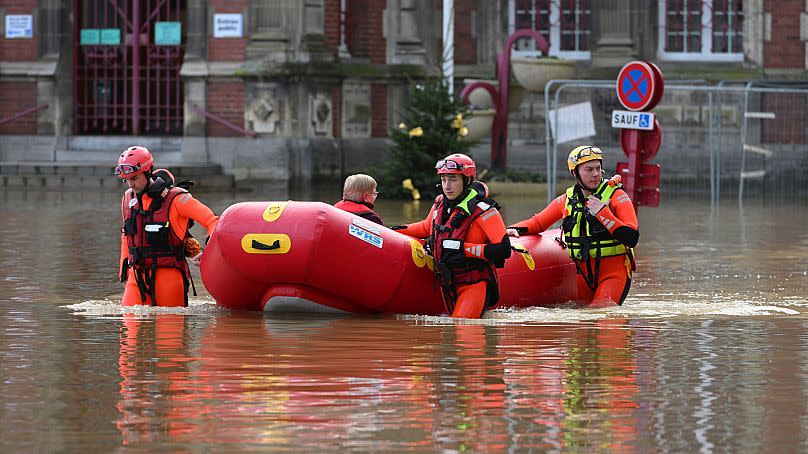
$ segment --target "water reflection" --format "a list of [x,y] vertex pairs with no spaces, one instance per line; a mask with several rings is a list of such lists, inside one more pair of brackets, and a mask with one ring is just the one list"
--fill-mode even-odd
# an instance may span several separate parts
[[[484,320],[459,323],[445,318],[406,316],[354,317],[270,316],[221,310],[203,293],[187,308],[122,310],[117,303],[122,289],[116,279],[120,193],[42,193],[0,194],[0,420],[0,452],[191,450],[446,452],[613,451],[667,452],[724,451],[807,451],[808,386],[808,211],[800,205],[747,200],[741,208],[734,199],[712,207],[707,200],[666,197],[659,209],[640,210],[641,236],[634,287],[624,307],[590,311],[537,308],[489,312]],[[391,225],[422,218],[431,205],[382,201],[378,210]],[[503,198],[507,221],[524,218],[542,207],[539,200]],[[219,213],[235,201],[264,199],[263,194],[204,194],[199,196]],[[331,201],[335,197],[312,193],[312,198]]]
[[[254,314],[235,314],[214,319],[195,335],[190,332],[183,314],[159,314],[146,318],[129,314],[121,322],[119,370],[121,374],[118,427],[124,446],[152,442],[261,445],[268,448],[314,451],[373,447],[387,451],[438,450],[496,452],[512,449],[618,449],[633,442],[641,418],[637,366],[634,356],[634,330],[626,319],[603,320],[580,326],[487,326],[470,324],[421,325],[408,321],[385,318],[300,319],[293,317],[265,319]],[[654,344],[646,331],[645,343]]]
[[192,424],[189,419],[198,408],[189,407],[185,401],[185,391],[188,387],[190,356],[185,336],[185,316],[181,314],[157,314],[152,318],[144,319],[132,314],[125,314],[121,324],[119,366],[120,380],[120,399],[116,407],[122,415],[115,424],[121,433],[123,446],[135,443],[153,442],[165,433],[172,438],[188,431]]

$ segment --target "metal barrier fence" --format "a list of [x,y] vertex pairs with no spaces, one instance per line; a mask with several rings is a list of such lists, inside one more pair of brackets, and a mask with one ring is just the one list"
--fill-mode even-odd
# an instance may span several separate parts
[[[652,162],[661,164],[661,191],[666,192],[694,192],[709,193],[713,201],[719,200],[722,192],[733,192],[736,188],[740,200],[745,192],[754,191],[766,194],[808,194],[808,173],[801,170],[808,167],[808,83],[759,81],[745,82],[723,82],[710,86],[704,81],[673,81],[666,84],[663,98],[653,111],[657,116],[662,129],[662,146]],[[548,201],[552,198],[558,183],[558,172],[566,173],[566,153],[575,143],[558,143],[551,131],[551,121],[559,125],[559,108],[582,102],[590,102],[595,128],[595,137],[576,140],[597,144],[607,151],[606,172],[613,171],[618,161],[627,161],[619,142],[620,131],[611,127],[611,111],[622,108],[617,99],[614,81],[552,80],[545,88],[545,119]],[[562,148],[562,157],[558,154],[559,144]]]

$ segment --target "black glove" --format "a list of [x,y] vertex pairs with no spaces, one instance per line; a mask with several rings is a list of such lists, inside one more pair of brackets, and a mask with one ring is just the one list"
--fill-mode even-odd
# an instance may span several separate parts
[[494,243],[485,245],[483,255],[497,268],[504,268],[505,260],[511,256],[511,244],[508,235],[505,235],[500,243]]
[[513,229],[517,231],[520,235],[523,235],[528,233],[528,228],[526,227],[508,226],[507,229]]
[[129,266],[128,257],[124,259],[121,267],[120,276],[120,282],[123,283],[127,281],[128,275],[128,270]]
[[391,226],[388,226],[389,229],[394,230],[402,230],[407,228],[409,226],[405,225],[395,225]]
[[454,268],[461,268],[466,266],[466,260],[463,247],[463,242],[459,240],[444,240],[441,249],[441,255],[440,262]]

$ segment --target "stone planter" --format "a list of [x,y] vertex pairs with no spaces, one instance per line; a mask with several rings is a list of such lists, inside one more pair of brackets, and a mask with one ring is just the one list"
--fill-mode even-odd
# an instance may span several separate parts
[[[493,102],[491,96],[487,91],[481,88],[477,88],[470,93],[469,98],[469,103],[480,109],[493,109]],[[512,83],[509,87],[509,111],[513,112],[518,110],[524,98],[524,87]],[[463,79],[465,86],[475,82],[482,82],[492,85],[498,90],[498,80],[473,79]]]
[[546,84],[549,80],[558,79],[569,79],[573,77],[575,62],[573,61],[554,58],[520,58],[511,58],[511,63],[514,76],[525,89],[536,92],[543,92]]
[[469,117],[464,118],[464,122],[469,131],[468,135],[463,138],[466,140],[481,140],[489,137],[492,129],[495,112],[495,109],[486,109],[484,110],[477,110],[471,111]]

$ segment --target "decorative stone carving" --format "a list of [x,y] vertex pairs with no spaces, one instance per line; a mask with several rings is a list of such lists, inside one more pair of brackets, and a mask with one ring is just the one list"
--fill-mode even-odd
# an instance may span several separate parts
[[310,117],[310,121],[315,135],[322,136],[330,136],[332,123],[333,111],[331,100],[326,96],[322,94],[318,94],[315,96],[310,96],[309,107]]
[[276,134],[280,121],[279,104],[270,92],[266,91],[259,91],[249,106],[245,113],[245,119],[248,124],[248,128],[258,133]]

